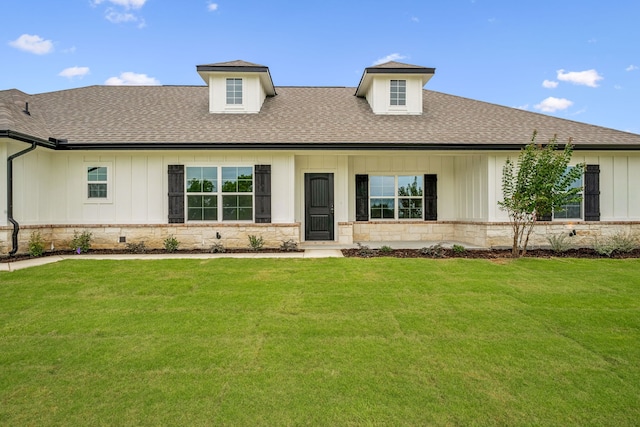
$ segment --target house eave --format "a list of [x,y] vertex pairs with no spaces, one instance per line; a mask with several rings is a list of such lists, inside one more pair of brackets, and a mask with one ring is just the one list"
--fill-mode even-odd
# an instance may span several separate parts
[[[307,143],[294,143],[278,142],[274,143],[252,142],[225,143],[189,142],[177,143],[145,142],[141,143],[60,143],[55,148],[59,150],[78,150],[91,151],[95,150],[116,151],[138,151],[213,150],[219,151],[224,150],[303,150],[308,151],[319,150],[354,151],[369,150],[379,151],[398,150],[407,151],[411,150],[426,151],[509,151],[520,150],[527,145],[522,143],[504,144],[444,143],[400,143],[360,142],[336,143],[329,142]],[[640,145],[582,144],[574,146],[574,151],[640,151]],[[563,149],[564,145],[560,144],[557,149]]]
[[58,144],[50,140],[47,140],[19,132],[13,131],[8,129],[0,130],[0,138],[6,138],[15,140],[27,143],[31,143],[35,142],[37,146],[52,149],[56,149]]

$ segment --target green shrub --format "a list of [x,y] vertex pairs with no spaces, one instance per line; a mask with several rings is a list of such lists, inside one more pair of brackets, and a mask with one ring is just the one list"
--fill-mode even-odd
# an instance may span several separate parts
[[41,235],[39,231],[35,231],[31,233],[29,241],[29,255],[33,257],[39,257],[43,255],[44,251],[44,242]]
[[638,240],[636,237],[628,233],[619,232],[613,235],[599,239],[594,237],[593,249],[599,254],[609,257],[615,253],[627,253],[637,249],[639,245]]
[[142,242],[134,243],[127,243],[126,246],[126,250],[131,253],[140,254],[146,253],[147,249],[146,245],[144,241],[140,241]]
[[361,244],[362,243],[357,243],[358,249],[358,255],[362,257],[369,257],[373,255],[373,251],[371,250],[369,246]]
[[218,243],[214,243],[210,248],[209,252],[212,253],[225,253],[226,251],[226,250],[223,245],[224,244]]
[[264,240],[261,236],[249,235],[248,237],[249,241],[249,245],[252,250],[257,251],[261,250],[263,248],[264,244]]
[[173,235],[169,235],[164,241],[164,249],[168,252],[172,253],[177,251],[180,243],[179,242]]
[[70,243],[70,248],[74,251],[79,254],[88,252],[91,247],[92,233],[86,230],[80,233],[74,229],[74,236]]
[[440,258],[444,257],[445,253],[445,248],[439,243],[435,244],[428,247],[424,247],[420,249],[420,253],[425,256],[428,256],[434,258]]
[[560,233],[562,234],[548,236],[547,239],[550,245],[553,252],[558,253],[564,252],[572,248],[572,243],[569,236],[565,233]]
[[394,251],[393,250],[390,246],[386,245],[384,245],[380,247],[379,252],[383,254],[390,254]]
[[295,240],[291,239],[285,241],[283,241],[280,247],[280,250],[286,252],[293,252],[298,250],[298,244]]
[[458,255],[462,254],[466,252],[466,250],[463,245],[454,244],[452,247],[453,252]]

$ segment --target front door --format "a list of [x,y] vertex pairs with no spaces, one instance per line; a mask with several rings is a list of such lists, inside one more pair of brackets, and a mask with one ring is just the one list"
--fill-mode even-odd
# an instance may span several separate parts
[[334,241],[334,194],[333,173],[305,173],[305,240],[309,241],[318,240],[323,240]]

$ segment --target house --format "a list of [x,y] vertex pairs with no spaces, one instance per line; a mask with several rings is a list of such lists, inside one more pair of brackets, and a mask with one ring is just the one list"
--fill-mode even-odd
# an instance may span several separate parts
[[241,61],[196,66],[205,86],[95,86],[31,95],[15,89],[0,91],[0,254],[26,252],[31,232],[39,231],[49,246],[66,248],[75,231],[92,231],[94,247],[122,247],[124,243],[145,241],[148,247],[162,247],[163,239],[173,234],[183,247],[206,248],[217,242],[227,247],[247,247],[249,234],[263,237],[269,246],[279,246],[283,241],[351,243],[385,241],[454,241],[486,247],[510,246],[511,234],[507,214],[499,209],[502,167],[507,157],[515,158],[537,128],[541,142],[556,134],[561,142],[571,137],[575,145],[573,162],[585,162],[584,201],[537,224],[532,244],[546,244],[545,235],[576,230],[575,243],[588,245],[596,235],[640,229],[640,135],[590,125],[431,91],[423,88],[435,74],[435,69],[393,62],[366,68],[356,87],[275,87],[268,67]]

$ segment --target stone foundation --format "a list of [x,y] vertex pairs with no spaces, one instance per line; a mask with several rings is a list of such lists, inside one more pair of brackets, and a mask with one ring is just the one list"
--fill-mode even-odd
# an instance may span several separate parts
[[[29,241],[32,232],[39,231],[45,244],[45,250],[65,250],[70,249],[70,242],[73,238],[76,231],[80,233],[86,230],[92,233],[91,247],[95,249],[125,249],[127,244],[144,242],[147,249],[164,249],[164,239],[170,236],[175,237],[180,244],[179,249],[209,249],[215,243],[221,244],[226,248],[249,248],[249,242],[248,236],[253,235],[264,238],[264,248],[279,248],[284,241],[291,240],[300,243],[300,223],[290,224],[212,224],[202,225],[180,224],[153,225],[75,225],[21,226],[19,234],[19,244],[18,253],[27,253]],[[12,227],[0,227],[0,254],[5,255],[12,249],[11,237]],[[120,242],[123,237],[125,242]]]
[[[446,221],[430,222],[379,221],[353,222],[353,242],[412,242],[416,241],[433,242],[451,241],[478,247],[491,248],[511,247],[513,237],[511,224],[507,222],[499,223]],[[592,247],[594,238],[599,237],[609,236],[619,232],[632,234],[640,236],[640,221],[620,222],[601,221],[595,222],[562,223],[554,222],[540,222],[536,224],[529,240],[529,247],[549,247],[547,236],[573,233],[571,241],[575,247]]]

